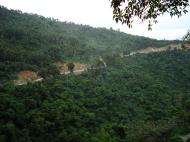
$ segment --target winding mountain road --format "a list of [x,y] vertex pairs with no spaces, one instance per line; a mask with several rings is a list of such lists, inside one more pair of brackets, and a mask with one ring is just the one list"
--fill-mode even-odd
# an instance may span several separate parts
[[[181,44],[177,44],[175,45],[171,45],[164,47],[159,48],[151,47],[135,51],[130,52],[130,54],[124,55],[121,56],[121,58],[132,56],[136,55],[137,54],[146,54],[156,52],[170,51],[175,50],[183,50],[183,48],[181,48]],[[79,75],[88,70],[86,69],[88,68],[85,68],[81,69],[75,70],[72,72],[76,75]],[[103,58],[100,55],[99,59],[100,63],[101,61],[104,66],[104,68],[107,68],[107,65]],[[28,81],[32,83],[36,82],[39,82],[43,80],[43,78],[39,78],[37,79],[32,81]],[[67,75],[71,73],[70,71],[66,71],[64,72],[60,72],[61,75]],[[28,82],[27,81],[25,82],[14,84],[17,85],[26,85]],[[188,45],[187,49],[190,49],[190,46]]]

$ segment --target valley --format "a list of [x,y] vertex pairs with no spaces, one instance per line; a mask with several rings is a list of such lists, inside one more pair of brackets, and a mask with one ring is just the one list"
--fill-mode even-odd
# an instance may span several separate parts
[[94,28],[87,25],[81,25],[70,22],[63,22],[56,19],[43,17],[42,15],[24,13],[17,10],[13,10],[0,6],[0,142],[179,142],[189,140],[190,124],[190,48],[189,41],[173,40],[160,40],[128,34],[112,28]]

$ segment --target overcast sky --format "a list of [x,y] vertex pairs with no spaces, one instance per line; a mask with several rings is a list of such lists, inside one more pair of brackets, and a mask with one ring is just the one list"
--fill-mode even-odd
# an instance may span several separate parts
[[112,16],[112,10],[110,7],[110,0],[0,0],[0,4],[8,8],[21,10],[21,11],[25,12],[38,14],[47,17],[52,17],[64,21],[72,22],[80,24],[89,25],[95,27],[104,27],[108,28],[112,27],[115,29],[119,29],[122,31],[135,35],[140,35],[153,38],[160,39],[179,39],[186,33],[187,29],[190,29],[190,8],[189,13],[185,15],[180,18],[171,18],[167,15],[163,16],[158,19],[158,24],[154,25],[152,31],[147,31],[147,25],[138,22],[134,25],[132,29],[130,29],[125,25],[117,24],[113,21]]

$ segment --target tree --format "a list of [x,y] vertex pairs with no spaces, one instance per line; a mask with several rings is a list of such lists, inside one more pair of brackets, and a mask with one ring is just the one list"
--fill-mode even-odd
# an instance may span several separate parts
[[182,44],[181,45],[182,48],[188,48],[190,43],[190,31],[189,29],[185,35],[184,35]]
[[144,0],[112,0],[111,2],[111,6],[113,9],[113,18],[116,22],[120,21],[123,24],[127,24],[128,27],[131,28],[134,21],[135,20],[137,19],[142,21],[149,21],[149,26],[148,24],[149,31],[151,28],[152,23],[157,23],[157,17],[164,14],[165,13],[169,13],[171,17],[174,16],[180,17],[184,12],[184,14],[188,12],[186,8],[189,6],[189,0]]
[[50,66],[40,69],[40,72],[39,70],[38,75],[44,78],[57,75],[59,74],[59,72],[58,68],[54,65],[48,65]]
[[184,41],[189,42],[190,42],[190,30],[188,30],[186,34],[183,38]]
[[74,63],[71,62],[67,64],[68,69],[72,74],[75,66]]

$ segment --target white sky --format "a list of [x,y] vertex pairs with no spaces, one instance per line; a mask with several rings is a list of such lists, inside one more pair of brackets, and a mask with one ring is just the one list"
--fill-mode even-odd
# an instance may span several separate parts
[[80,24],[89,25],[95,27],[104,27],[108,28],[112,27],[114,29],[120,29],[121,31],[135,35],[139,35],[153,38],[162,39],[180,39],[186,32],[190,27],[190,8],[189,13],[179,18],[171,18],[166,15],[159,18],[157,24],[153,26],[153,30],[148,32],[147,28],[147,24],[138,23],[138,22],[134,25],[132,29],[130,29],[125,25],[117,24],[113,21],[112,16],[112,10],[110,6],[110,0],[0,0],[0,4],[8,8],[21,10],[21,11],[25,12],[38,14],[47,17],[52,17],[64,21],[72,22]]

